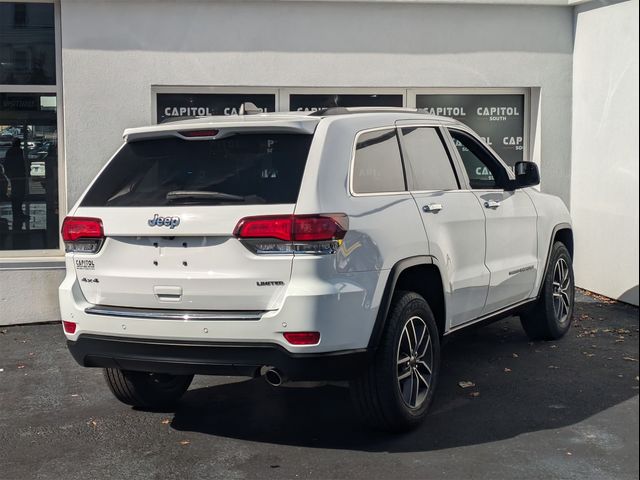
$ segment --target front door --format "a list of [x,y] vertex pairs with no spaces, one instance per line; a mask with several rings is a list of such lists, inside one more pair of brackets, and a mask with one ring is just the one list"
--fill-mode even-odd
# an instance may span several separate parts
[[486,248],[485,263],[491,275],[490,283],[483,315],[494,312],[529,298],[535,282],[538,267],[537,258],[537,214],[532,201],[525,191],[508,188],[510,178],[505,166],[484,147],[479,140],[467,132],[451,129],[450,132],[464,166],[470,187],[486,217]]

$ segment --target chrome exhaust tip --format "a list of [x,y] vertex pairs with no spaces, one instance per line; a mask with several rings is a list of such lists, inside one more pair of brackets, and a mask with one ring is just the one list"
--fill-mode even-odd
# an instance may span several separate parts
[[281,386],[284,382],[284,378],[280,371],[271,367],[266,370],[264,374],[265,381],[271,385],[275,387]]

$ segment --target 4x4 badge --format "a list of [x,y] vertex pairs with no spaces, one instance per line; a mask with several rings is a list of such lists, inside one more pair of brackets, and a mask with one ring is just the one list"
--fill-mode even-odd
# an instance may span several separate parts
[[176,227],[180,224],[180,218],[176,216],[174,217],[162,217],[155,213],[154,217],[148,220],[148,225],[152,227],[154,226],[163,227],[168,227],[172,229]]

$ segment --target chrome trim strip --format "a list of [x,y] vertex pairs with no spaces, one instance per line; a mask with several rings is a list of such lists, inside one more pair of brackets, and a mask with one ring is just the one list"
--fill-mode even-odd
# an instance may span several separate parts
[[263,311],[225,311],[181,310],[159,309],[149,309],[95,305],[95,306],[85,308],[85,313],[95,315],[100,315],[118,317],[153,319],[166,320],[206,320],[223,321],[227,320],[238,321],[258,321],[265,312]]

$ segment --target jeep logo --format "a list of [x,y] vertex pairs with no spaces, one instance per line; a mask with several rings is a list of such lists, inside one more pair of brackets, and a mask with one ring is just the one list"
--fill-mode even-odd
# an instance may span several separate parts
[[162,217],[155,213],[154,217],[148,220],[148,225],[152,227],[156,226],[161,227],[168,227],[172,229],[176,227],[180,224],[180,217]]

